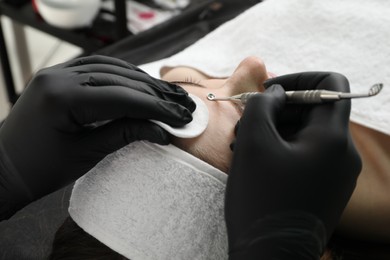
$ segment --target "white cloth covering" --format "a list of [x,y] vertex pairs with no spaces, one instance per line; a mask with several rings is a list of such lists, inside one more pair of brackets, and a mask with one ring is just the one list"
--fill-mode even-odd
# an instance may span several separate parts
[[265,0],[219,28],[180,53],[165,60],[143,66],[146,71],[156,76],[161,67],[189,66],[197,69],[213,77],[226,77],[231,75],[240,61],[249,56],[254,55],[263,59],[269,71],[279,75],[305,71],[334,71],[344,74],[350,80],[351,92],[368,92],[369,87],[375,83],[380,82],[384,83],[385,87],[379,95],[373,98],[353,100],[351,120],[358,123],[390,135],[390,71],[389,67],[390,59],[390,1],[374,0]]
[[224,195],[227,176],[222,172],[174,146],[161,146],[145,142],[138,142],[129,145],[107,157],[88,173],[77,181],[74,187],[70,202],[69,213],[73,220],[88,233],[115,251],[132,260],[168,260],[199,259],[218,260],[227,259],[227,236],[224,218]]

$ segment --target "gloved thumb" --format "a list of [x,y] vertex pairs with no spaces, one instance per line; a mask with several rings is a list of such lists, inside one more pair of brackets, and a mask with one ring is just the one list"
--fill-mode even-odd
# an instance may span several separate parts
[[92,130],[92,132],[88,134],[82,142],[82,146],[85,151],[91,151],[91,157],[95,158],[99,160],[103,158],[107,155],[135,141],[144,140],[163,145],[169,144],[170,142],[169,134],[159,126],[147,120],[143,120],[123,118],[123,119],[116,120]]

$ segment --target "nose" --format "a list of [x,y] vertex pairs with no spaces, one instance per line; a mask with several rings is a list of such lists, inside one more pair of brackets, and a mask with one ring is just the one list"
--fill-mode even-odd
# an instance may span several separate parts
[[257,57],[251,56],[244,59],[238,66],[230,78],[225,82],[227,88],[228,86],[231,95],[239,94],[245,92],[255,92],[264,91],[263,82],[269,78],[266,67],[263,61]]

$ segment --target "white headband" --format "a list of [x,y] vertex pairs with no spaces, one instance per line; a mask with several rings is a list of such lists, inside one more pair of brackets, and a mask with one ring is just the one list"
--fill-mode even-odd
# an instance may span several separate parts
[[77,181],[74,187],[70,202],[69,212],[74,221],[88,233],[115,251],[132,260],[149,259],[153,260],[170,259],[208,259],[212,260],[227,259],[227,238],[224,217],[224,195],[227,176],[222,172],[174,146],[160,146],[144,142],[136,142],[108,156],[92,170]]

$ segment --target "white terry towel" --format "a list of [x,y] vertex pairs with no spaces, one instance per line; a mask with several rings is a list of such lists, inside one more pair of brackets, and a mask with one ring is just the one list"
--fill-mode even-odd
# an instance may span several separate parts
[[227,259],[227,236],[224,218],[224,197],[227,175],[222,172],[172,145],[162,146],[144,142],[135,142],[108,156],[93,169],[77,181],[74,187],[70,202],[69,213],[73,220],[88,233],[115,251],[132,260],[171,260],[196,259],[218,260]]
[[193,45],[171,58],[143,67],[146,71],[153,73],[162,66],[186,66],[193,67],[213,77],[226,77],[231,75],[240,61],[249,56],[254,55],[263,59],[269,71],[279,75],[305,71],[334,71],[344,74],[349,79],[351,86],[351,92],[368,92],[369,87],[375,83],[380,82],[384,83],[385,87],[379,95],[372,98],[353,100],[351,120],[390,135],[390,10],[390,1],[374,0],[265,0],[234,19],[228,22]]

